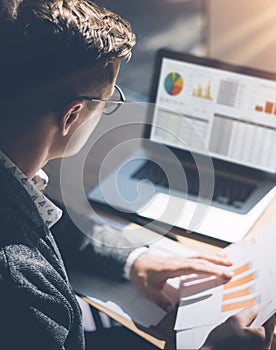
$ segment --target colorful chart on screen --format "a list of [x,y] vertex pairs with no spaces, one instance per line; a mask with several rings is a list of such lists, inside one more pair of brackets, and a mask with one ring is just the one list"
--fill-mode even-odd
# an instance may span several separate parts
[[165,89],[168,94],[172,96],[176,96],[176,95],[180,94],[183,89],[184,85],[184,81],[182,77],[179,73],[174,72],[170,72],[165,79],[164,86]]

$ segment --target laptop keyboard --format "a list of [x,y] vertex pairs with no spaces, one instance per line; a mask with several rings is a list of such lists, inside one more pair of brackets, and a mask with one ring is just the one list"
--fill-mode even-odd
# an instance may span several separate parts
[[[236,179],[230,179],[224,176],[215,174],[214,183],[214,191],[212,200],[216,203],[234,207],[238,209],[242,207],[256,187],[255,185]],[[163,169],[155,163],[151,161],[148,161],[139,169],[131,177],[140,180],[148,180],[154,184],[165,188],[169,188],[169,184],[168,179]],[[185,167],[185,172],[187,184],[188,195],[199,196],[199,177],[197,169],[188,167]]]

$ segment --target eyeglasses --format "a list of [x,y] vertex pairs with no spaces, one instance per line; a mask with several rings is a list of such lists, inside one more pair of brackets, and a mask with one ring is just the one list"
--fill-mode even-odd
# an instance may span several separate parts
[[115,84],[114,89],[115,87],[114,92],[110,99],[101,99],[93,97],[84,96],[80,96],[77,98],[82,99],[97,102],[104,102],[105,106],[103,112],[104,115],[110,115],[116,112],[121,106],[123,104],[127,101],[124,94],[122,90],[119,86]]

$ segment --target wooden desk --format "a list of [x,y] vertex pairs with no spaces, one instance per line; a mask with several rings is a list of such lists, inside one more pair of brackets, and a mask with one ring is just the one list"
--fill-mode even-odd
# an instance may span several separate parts
[[[127,319],[112,312],[84,297],[83,299],[95,307],[109,315],[109,316],[147,340],[156,346],[161,349],[168,349],[170,350],[175,349],[175,333],[173,329],[176,313],[172,313],[168,315],[161,321],[159,325],[155,327],[145,328],[136,324],[132,321],[127,320]],[[223,247],[227,246],[227,243],[217,241],[200,235],[188,233],[184,233],[180,230],[174,229],[174,233],[176,234],[179,241],[188,248],[207,254],[217,254]],[[256,223],[249,233],[249,235],[270,222],[275,218],[276,208],[276,198],[275,198],[258,221]],[[276,350],[276,338],[275,336],[272,349]]]

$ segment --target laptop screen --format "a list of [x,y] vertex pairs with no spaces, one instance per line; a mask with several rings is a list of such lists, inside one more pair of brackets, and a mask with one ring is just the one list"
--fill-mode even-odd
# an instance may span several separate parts
[[[150,140],[177,148],[208,155],[215,158],[273,173],[276,173],[276,81],[258,76],[249,75],[223,68],[221,64],[217,67],[205,65],[204,59],[195,58],[196,63],[191,62],[191,55],[188,61],[162,57],[156,92],[156,105],[153,118],[153,125],[150,132]],[[199,65],[199,60],[203,61]]]

